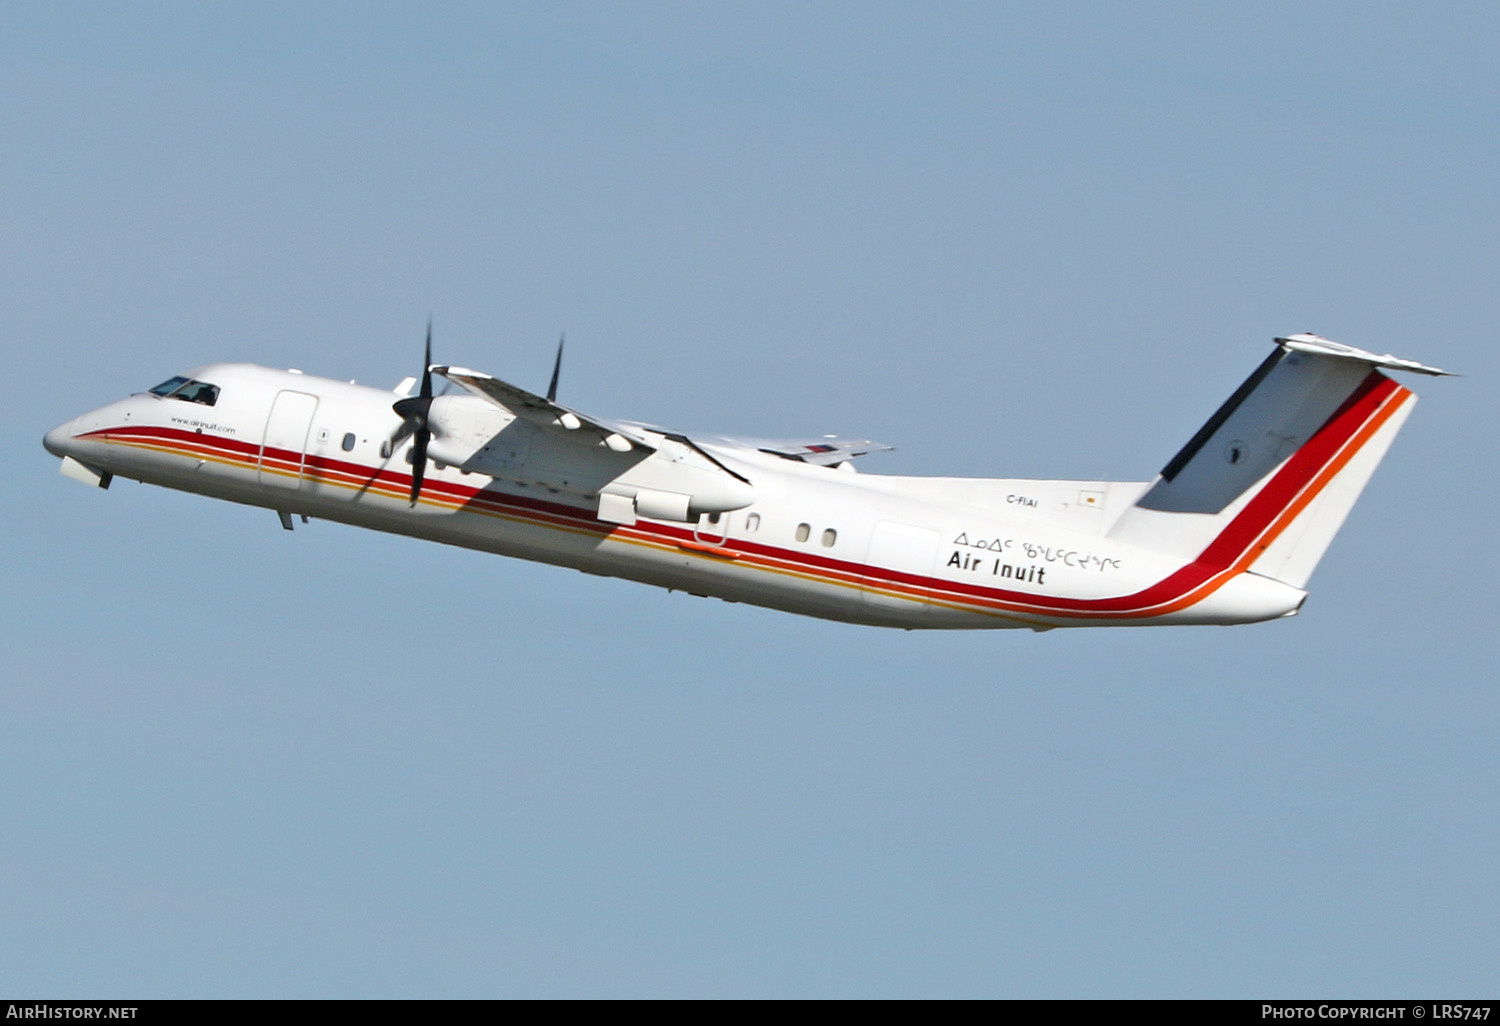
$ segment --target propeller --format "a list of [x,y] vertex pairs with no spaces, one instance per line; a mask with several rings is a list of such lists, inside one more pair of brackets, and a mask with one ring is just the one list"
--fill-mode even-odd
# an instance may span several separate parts
[[426,454],[431,435],[429,424],[429,414],[433,398],[431,374],[431,345],[432,329],[430,319],[427,328],[424,362],[418,395],[401,399],[393,404],[393,410],[403,419],[391,439],[392,452],[409,437],[413,438],[412,461],[412,480],[409,503],[413,508],[418,500],[425,472]]

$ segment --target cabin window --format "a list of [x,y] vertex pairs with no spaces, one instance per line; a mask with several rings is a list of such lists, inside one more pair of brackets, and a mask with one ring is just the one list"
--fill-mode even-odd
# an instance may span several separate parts
[[351,432],[344,435],[341,444],[342,450],[348,452],[353,450],[355,444],[356,438],[355,434]]
[[214,385],[180,376],[175,376],[149,390],[151,394],[211,406],[215,405],[220,389]]
[[835,529],[829,528],[822,532],[821,541],[822,547],[833,547],[836,541],[837,533]]
[[746,533],[752,533],[758,530],[760,519],[759,514],[753,512],[746,515],[744,524]]
[[382,441],[379,452],[382,459],[389,459],[392,454],[392,447],[389,439]]
[[801,523],[796,527],[795,536],[797,542],[806,542],[810,536],[810,525],[807,523]]

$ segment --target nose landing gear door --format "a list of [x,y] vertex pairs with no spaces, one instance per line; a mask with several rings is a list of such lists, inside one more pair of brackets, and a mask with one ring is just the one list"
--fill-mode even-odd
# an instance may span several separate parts
[[302,482],[307,440],[318,401],[314,395],[284,390],[278,393],[267,421],[260,453],[259,478],[261,484],[299,490]]

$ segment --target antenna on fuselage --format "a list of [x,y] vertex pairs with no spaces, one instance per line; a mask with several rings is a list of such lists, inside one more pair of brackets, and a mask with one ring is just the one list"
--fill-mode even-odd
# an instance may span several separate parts
[[561,363],[565,339],[565,333],[561,333],[550,383],[546,395],[548,402],[555,402],[556,398]]

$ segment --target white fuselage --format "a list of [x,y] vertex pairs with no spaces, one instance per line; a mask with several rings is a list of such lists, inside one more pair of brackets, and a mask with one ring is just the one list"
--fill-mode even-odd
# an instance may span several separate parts
[[[411,475],[405,444],[386,456],[397,418],[390,391],[243,364],[219,364],[190,372],[220,389],[213,405],[141,393],[81,416],[47,434],[47,448],[100,475],[115,475],[277,511],[335,521],[726,599],[842,621],[908,628],[995,628],[1250,622],[1292,614],[1306,595],[1298,588],[1244,570],[1244,559],[1210,566],[1125,543],[1105,534],[1148,485],[1131,483],[920,478],[857,474],[700,439],[691,451],[668,441],[650,455],[578,461],[502,408],[470,394],[440,397],[434,403],[431,461],[416,505],[408,503]],[[601,518],[601,493],[668,494],[679,478],[694,506],[672,518],[643,514],[630,523]]]

